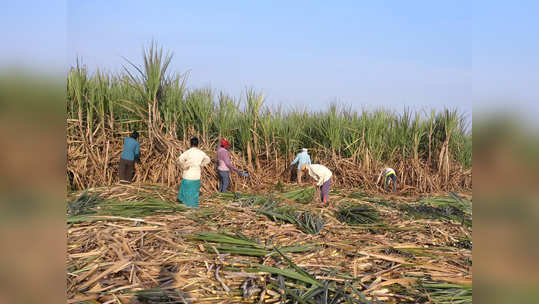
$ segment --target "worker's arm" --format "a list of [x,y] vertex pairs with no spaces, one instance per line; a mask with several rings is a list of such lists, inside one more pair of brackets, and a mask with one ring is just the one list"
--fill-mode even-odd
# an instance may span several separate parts
[[317,186],[319,187],[323,185],[323,181],[324,179],[320,176],[318,179]]
[[316,182],[316,186],[321,186],[321,176],[320,176],[315,172],[313,170],[309,170],[309,174],[315,181]]
[[239,172],[237,168],[233,166],[230,159],[229,154],[228,152],[224,152],[222,157],[225,164],[229,169],[235,171],[235,172]]
[[383,174],[383,169],[380,173],[376,182],[376,184],[378,184]]
[[307,162],[305,163],[310,164],[311,164],[311,159],[309,155],[307,155]]
[[202,153],[204,154],[203,157],[201,164],[201,166],[205,166],[211,162],[211,160],[203,151]]
[[182,169],[183,170],[187,169],[185,168],[186,164],[185,155],[182,153],[178,159],[180,166]]
[[294,160],[289,164],[292,165],[296,164],[299,160],[299,153]]

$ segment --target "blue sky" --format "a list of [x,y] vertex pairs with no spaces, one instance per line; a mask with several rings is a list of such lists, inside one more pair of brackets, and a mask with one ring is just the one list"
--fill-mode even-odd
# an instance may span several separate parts
[[[537,84],[539,79],[538,35],[532,35],[539,27],[536,16],[538,5],[533,2],[458,1],[121,1],[55,1],[44,4],[13,2],[7,5],[6,19],[0,22],[14,23],[6,33],[6,43],[0,46],[0,63],[11,62],[28,63],[46,68],[52,66],[64,72],[79,56],[92,71],[98,68],[115,72],[121,71],[124,57],[140,63],[142,48],[154,39],[175,55],[171,69],[178,72],[190,71],[189,87],[208,86],[238,96],[248,86],[264,91],[268,103],[305,106],[316,110],[335,100],[361,107],[390,107],[398,111],[407,106],[417,109],[428,108],[456,107],[471,114],[473,104],[478,109],[519,104],[539,113]],[[21,45],[10,43],[10,39],[22,41]]]

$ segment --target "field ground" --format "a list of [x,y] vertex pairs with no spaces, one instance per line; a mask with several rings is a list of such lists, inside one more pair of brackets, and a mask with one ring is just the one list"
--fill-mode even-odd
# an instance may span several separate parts
[[202,195],[199,209],[188,210],[175,203],[176,189],[147,184],[88,189],[89,194],[71,193],[67,221],[67,287],[68,303],[276,303],[286,298],[287,303],[344,303],[471,303],[472,285],[472,255],[471,194],[440,193],[426,197],[403,197],[387,195],[370,195],[357,190],[333,190],[330,197],[332,205],[328,207],[316,202],[316,193],[311,202],[310,190],[292,192],[293,186],[283,185],[269,194],[240,194]]

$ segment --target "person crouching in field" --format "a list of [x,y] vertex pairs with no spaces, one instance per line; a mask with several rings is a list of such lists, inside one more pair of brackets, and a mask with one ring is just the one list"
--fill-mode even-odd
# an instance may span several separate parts
[[321,203],[328,203],[328,196],[329,196],[332,173],[328,168],[322,165],[318,164],[305,164],[301,167],[303,171],[310,176],[315,180],[314,184],[319,188],[321,195]]
[[183,170],[181,183],[179,188],[178,197],[178,201],[188,206],[188,207],[197,208],[199,199],[200,189],[201,167],[202,167],[210,163],[210,158],[202,151],[198,148],[199,140],[195,137],[190,140],[191,148],[181,154],[179,158],[179,162],[182,169]]
[[395,170],[391,168],[385,167],[380,173],[376,182],[377,185],[380,181],[383,176],[384,178],[384,187],[385,191],[388,191],[388,185],[391,180],[392,182],[393,192],[396,192],[396,178],[397,178]]
[[119,171],[120,183],[131,183],[135,173],[135,161],[140,163],[140,145],[138,141],[138,131],[133,131],[129,137],[125,137],[124,140],[123,151],[120,157],[119,167]]
[[298,185],[301,185],[302,181],[302,177],[303,173],[302,169],[301,169],[304,164],[311,164],[311,160],[309,154],[306,152],[308,152],[307,148],[302,148],[302,152],[298,153],[296,157],[290,164],[291,167],[297,163],[298,164],[297,169],[297,181]]
[[220,144],[220,147],[217,148],[218,167],[217,168],[219,179],[219,192],[227,192],[230,182],[230,172],[231,170],[245,177],[245,173],[240,171],[235,167],[231,163],[229,154],[228,150],[230,146],[229,142],[225,139],[223,139]]

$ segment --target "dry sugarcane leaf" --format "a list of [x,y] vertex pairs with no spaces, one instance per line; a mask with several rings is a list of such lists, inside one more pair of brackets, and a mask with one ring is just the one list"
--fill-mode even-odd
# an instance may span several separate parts
[[100,279],[111,273],[115,273],[125,268],[130,265],[131,262],[126,260],[122,260],[117,262],[110,267],[106,270],[94,277],[84,284],[79,287],[79,290],[85,290]]

